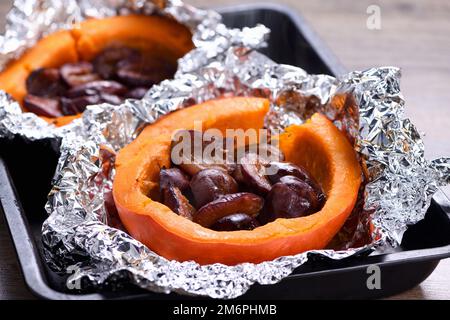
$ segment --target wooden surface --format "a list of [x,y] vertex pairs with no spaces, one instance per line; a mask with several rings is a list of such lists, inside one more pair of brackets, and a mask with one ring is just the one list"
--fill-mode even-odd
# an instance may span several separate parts
[[[420,130],[427,133],[424,139],[427,147],[426,154],[430,159],[441,156],[450,156],[450,115],[448,103],[450,96],[450,2],[446,0],[386,0],[382,1],[370,0],[284,0],[279,2],[290,6],[302,14],[349,70],[359,70],[375,66],[392,65],[401,67],[403,75],[401,86],[407,105],[407,113]],[[11,242],[2,217],[0,217],[0,299],[24,299],[32,297],[24,285]],[[397,299],[450,299],[450,259],[441,262],[436,270],[427,280],[417,287],[392,298]],[[370,30],[366,27],[367,7],[374,4],[381,8],[381,30]],[[220,5],[250,3],[256,1],[240,0],[187,0],[193,5]],[[0,1],[0,24],[9,5],[7,1]]]

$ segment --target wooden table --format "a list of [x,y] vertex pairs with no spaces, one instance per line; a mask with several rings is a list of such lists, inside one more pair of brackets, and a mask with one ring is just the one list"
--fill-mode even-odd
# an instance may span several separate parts
[[[375,66],[392,65],[401,67],[403,71],[402,90],[407,102],[407,113],[420,130],[427,133],[424,139],[427,147],[426,154],[430,159],[440,156],[450,156],[450,114],[447,104],[450,98],[450,2],[443,0],[386,0],[382,1],[372,0],[302,0],[284,0],[279,2],[289,5],[295,10],[300,11],[349,70],[359,70]],[[0,299],[24,299],[32,297],[24,285],[11,242],[2,216],[0,226]],[[398,299],[450,299],[450,259],[441,262],[436,270],[425,282],[413,289],[391,298]],[[381,30],[369,30],[366,26],[368,15],[366,11],[369,5],[378,5],[381,11]],[[256,1],[240,0],[188,0],[188,2],[198,6],[237,4]],[[0,3],[0,21],[4,21],[3,17],[9,5],[5,0]]]

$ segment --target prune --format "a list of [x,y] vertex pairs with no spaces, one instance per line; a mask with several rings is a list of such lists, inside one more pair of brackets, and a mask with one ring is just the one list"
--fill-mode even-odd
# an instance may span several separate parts
[[170,186],[174,186],[178,188],[183,192],[189,188],[189,179],[186,174],[179,169],[177,168],[171,168],[167,169],[163,168],[160,172],[160,189],[161,191],[169,187]]
[[325,199],[325,196],[320,186],[303,167],[291,163],[279,162],[271,162],[268,166],[266,170],[269,179],[273,184],[279,182],[283,176],[294,176],[304,181],[310,185],[319,196],[319,202],[323,203]]
[[284,184],[295,190],[299,195],[308,200],[311,204],[313,209],[318,208],[319,202],[319,195],[309,183],[300,179],[297,177],[288,175],[281,178],[279,182]]
[[295,218],[305,216],[313,213],[319,210],[318,195],[310,185],[296,177],[292,176],[283,176],[279,182],[273,185],[266,198],[263,211],[258,218],[261,223],[267,223],[278,218]]
[[150,89],[143,87],[137,87],[133,89],[126,93],[125,97],[129,99],[135,99],[139,100],[143,98],[148,91]]
[[191,205],[186,197],[182,193],[180,189],[174,186],[169,185],[169,187],[163,190],[162,196],[163,200],[163,203],[167,206],[173,211],[179,215],[184,217],[190,220],[192,220],[193,215],[195,214],[195,208]]
[[251,187],[255,188],[259,194],[265,194],[270,191],[271,185],[269,181],[266,176],[265,169],[266,164],[261,157],[254,153],[248,153],[240,160],[240,170],[245,183]]
[[141,56],[140,52],[137,50],[125,47],[112,47],[104,50],[99,54],[96,57],[93,62],[94,71],[99,74],[102,78],[107,79],[114,79],[116,75],[117,67],[120,61],[133,58],[137,59]]
[[93,73],[93,65],[88,62],[79,62],[77,63],[70,63],[63,65],[60,69],[60,73],[63,80],[71,87],[73,87],[90,82],[97,81],[101,79],[98,74]]
[[163,80],[172,77],[176,71],[175,67],[163,61],[147,56],[141,56],[138,58],[131,58],[118,62],[116,73],[119,80],[129,86],[136,87],[150,87],[161,82]]
[[55,117],[59,117],[63,115],[60,109],[60,103],[58,99],[56,99],[41,97],[28,94],[24,98],[23,103],[25,108],[29,111],[34,113],[39,116],[51,117],[51,118]]
[[67,88],[63,82],[58,69],[50,68],[41,68],[35,70],[30,74],[26,80],[26,87],[28,94],[29,94],[41,97],[54,97],[63,95],[66,92]]
[[64,98],[66,97],[61,98],[61,108],[64,115],[73,115],[84,112],[87,106],[91,105],[95,105],[103,103],[108,103],[114,105],[118,105],[123,102],[122,98],[114,95],[106,94],[96,94],[98,95],[83,96],[72,98]]
[[255,218],[243,213],[238,213],[227,216],[220,219],[211,226],[211,229],[218,231],[227,231],[248,230],[252,230],[259,226],[259,222]]
[[[41,116],[56,117],[67,115],[73,115],[83,112],[88,105],[107,103],[114,105],[122,104],[124,98],[142,99],[148,89],[141,86],[131,89],[113,79],[117,79],[117,69],[119,65],[131,72],[137,72],[137,65],[145,71],[149,64],[156,68],[162,68],[167,71],[167,64],[156,64],[156,60],[146,58],[137,50],[125,47],[107,48],[95,57],[93,63],[85,62],[68,63],[59,68],[42,68],[32,71],[26,81],[26,86],[28,94],[24,102],[26,108]],[[53,99],[38,99],[40,97]]]
[[201,207],[206,204],[218,198],[223,195],[232,193],[236,193],[238,190],[238,186],[235,180],[228,174],[222,170],[212,168],[200,171],[193,176],[190,183],[191,190],[195,199],[195,203],[197,207]]
[[95,81],[87,83],[82,84],[78,86],[72,88],[64,95],[68,98],[75,98],[85,96],[91,96],[105,94],[119,96],[123,95],[127,92],[127,88],[121,84],[115,81],[106,81],[102,80],[100,81]]
[[205,227],[209,227],[220,219],[226,216],[237,213],[243,213],[253,217],[259,214],[260,211],[264,204],[264,200],[260,196],[250,193],[243,192],[241,193],[228,194],[208,203],[199,209],[194,216],[194,222],[195,222]]
[[98,103],[107,103],[113,105],[119,105],[123,102],[123,98],[112,94],[100,94],[99,96],[100,98]]
[[237,164],[235,167],[235,168],[232,173],[232,177],[239,183],[241,184],[245,184],[245,180],[244,176],[242,172],[242,168],[240,164]]
[[270,162],[266,169],[267,175],[269,179],[272,183],[277,183],[282,177],[287,175],[294,176],[304,181],[308,182],[312,180],[307,172],[304,168],[291,163],[281,162]]
[[[227,151],[221,145],[211,145],[216,140],[210,141],[205,140],[202,132],[193,130],[182,130],[177,133],[177,139],[172,140],[171,151],[171,160],[187,173],[192,176],[198,172],[209,168],[213,168],[226,171],[231,174],[235,168],[234,163],[229,164],[225,161],[227,156]],[[207,147],[212,148],[212,158],[204,152]],[[221,161],[217,161],[218,158]]]

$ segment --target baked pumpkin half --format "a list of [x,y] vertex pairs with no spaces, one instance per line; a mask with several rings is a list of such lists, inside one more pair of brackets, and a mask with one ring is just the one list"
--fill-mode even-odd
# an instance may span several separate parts
[[[324,116],[315,113],[306,123],[289,127],[276,138],[284,157],[283,162],[276,162],[284,174],[255,178],[260,172],[242,161],[232,174],[218,167],[193,170],[191,166],[175,168],[171,156],[174,132],[186,130],[192,134],[195,121],[202,121],[202,130],[213,128],[223,133],[228,129],[259,129],[263,127],[265,116],[270,108],[268,100],[260,98],[233,97],[214,100],[176,111],[147,126],[135,140],[119,152],[116,159],[116,173],[113,184],[113,196],[121,220],[129,234],[163,257],[180,261],[193,260],[201,264],[220,263],[231,265],[246,262],[256,263],[315,249],[323,249],[343,225],[355,205],[361,180],[360,166],[353,148],[343,134]],[[188,188],[194,200],[189,202],[189,195],[181,195]],[[239,167],[245,179],[240,179],[236,172]],[[248,183],[241,191],[240,183]],[[246,160],[253,155],[245,153]],[[215,198],[214,192],[223,193]]]
[[120,104],[125,98],[140,98],[154,84],[173,76],[177,66],[177,60],[193,48],[190,31],[184,26],[171,19],[159,16],[129,15],[98,19],[90,19],[76,25],[70,30],[59,31],[45,37],[16,60],[10,63],[0,74],[0,89],[8,93],[20,103],[24,111],[32,112],[59,126],[66,124],[81,113],[87,105],[102,103]]

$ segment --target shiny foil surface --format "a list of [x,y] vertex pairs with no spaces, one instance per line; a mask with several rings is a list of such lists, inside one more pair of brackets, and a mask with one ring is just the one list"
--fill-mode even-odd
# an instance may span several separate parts
[[[68,0],[64,1],[56,0],[16,0],[6,18],[5,34],[0,35],[0,70],[4,69],[9,62],[20,57],[27,49],[31,47],[40,39],[49,34],[62,29],[71,29],[77,23],[90,18],[101,18],[119,15],[136,14],[157,14],[171,17],[188,27],[192,31],[195,49],[182,60],[180,72],[187,71],[209,61],[224,52],[232,45],[242,45],[253,48],[265,45],[264,39],[269,35],[269,30],[260,24],[253,28],[235,29],[228,29],[221,22],[221,16],[214,11],[198,9],[178,0]],[[45,122],[35,114],[22,112],[19,106],[4,92],[0,90],[0,138],[5,137],[10,138],[15,135],[31,140],[62,137],[71,128],[72,124],[59,128]],[[188,58],[193,54],[204,58],[198,61]]]
[[[41,229],[45,260],[54,271],[70,275],[67,280],[68,288],[78,287],[82,290],[120,289],[123,284],[131,284],[156,292],[206,296],[229,299],[243,295],[254,283],[271,284],[280,281],[311,258],[343,259],[351,256],[369,254],[375,250],[386,250],[398,245],[407,226],[421,220],[439,186],[450,183],[450,159],[425,160],[424,145],[415,127],[403,114],[404,104],[399,85],[400,71],[394,67],[377,68],[351,73],[340,78],[323,75],[310,75],[300,68],[277,64],[254,50],[264,45],[269,30],[262,26],[232,31],[221,24],[218,13],[196,9],[176,0],[155,6],[151,1],[99,0],[68,1],[65,6],[50,0],[18,0],[8,19],[7,31],[0,41],[0,53],[2,66],[43,35],[89,17],[101,17],[132,12],[158,12],[172,16],[193,29],[196,48],[181,59],[175,79],[164,81],[150,90],[143,100],[129,100],[117,107],[105,104],[88,107],[81,118],[58,130],[32,114],[21,113],[19,105],[0,92],[0,138],[19,134],[29,139],[61,137],[61,154],[46,208],[49,216]],[[281,129],[291,124],[300,124],[315,112],[323,113],[346,134],[358,153],[366,174],[366,184],[359,197],[361,209],[353,214],[367,218],[358,220],[357,232],[369,234],[368,241],[358,246],[349,241],[337,249],[316,250],[257,264],[245,263],[234,266],[215,264],[202,266],[192,261],[186,262],[168,261],[129,236],[123,229],[117,216],[110,207],[115,153],[136,138],[143,126],[172,111],[223,95],[258,96],[270,99],[272,108],[266,118],[266,126],[270,129]],[[370,230],[368,220],[375,227]]]
[[[142,101],[129,101],[118,108],[106,105],[89,107],[73,130],[64,137],[59,167],[46,209],[50,215],[43,227],[43,239],[47,260],[57,271],[77,270],[68,278],[68,283],[82,283],[88,287],[101,288],[109,285],[116,286],[124,282],[157,292],[207,296],[215,298],[235,298],[245,293],[254,283],[269,284],[278,282],[314,256],[338,260],[355,255],[370,254],[374,249],[383,250],[396,246],[407,227],[423,218],[432,196],[438,186],[449,182],[449,158],[429,162],[423,157],[424,146],[416,129],[403,115],[404,102],[399,89],[400,72],[397,68],[387,67],[351,73],[339,79],[324,75],[310,75],[300,68],[275,63],[263,55],[249,48],[232,46],[224,53],[205,64],[203,53],[191,53],[188,59],[201,60],[189,73],[179,72],[174,80],[167,80],[152,88]],[[117,220],[106,209],[114,174],[114,153],[134,139],[144,124],[153,122],[166,113],[223,95],[262,96],[271,99],[271,109],[266,119],[267,129],[278,129],[294,123],[301,123],[316,111],[324,113],[342,130],[353,143],[367,169],[367,184],[359,199],[366,209],[355,214],[368,213],[374,226],[369,243],[358,247],[347,246],[342,250],[316,250],[257,264],[245,263],[234,266],[227,266],[220,264],[200,265],[193,261],[185,262],[170,261],[156,254],[124,232]],[[360,225],[360,232],[369,232],[367,225]]]

